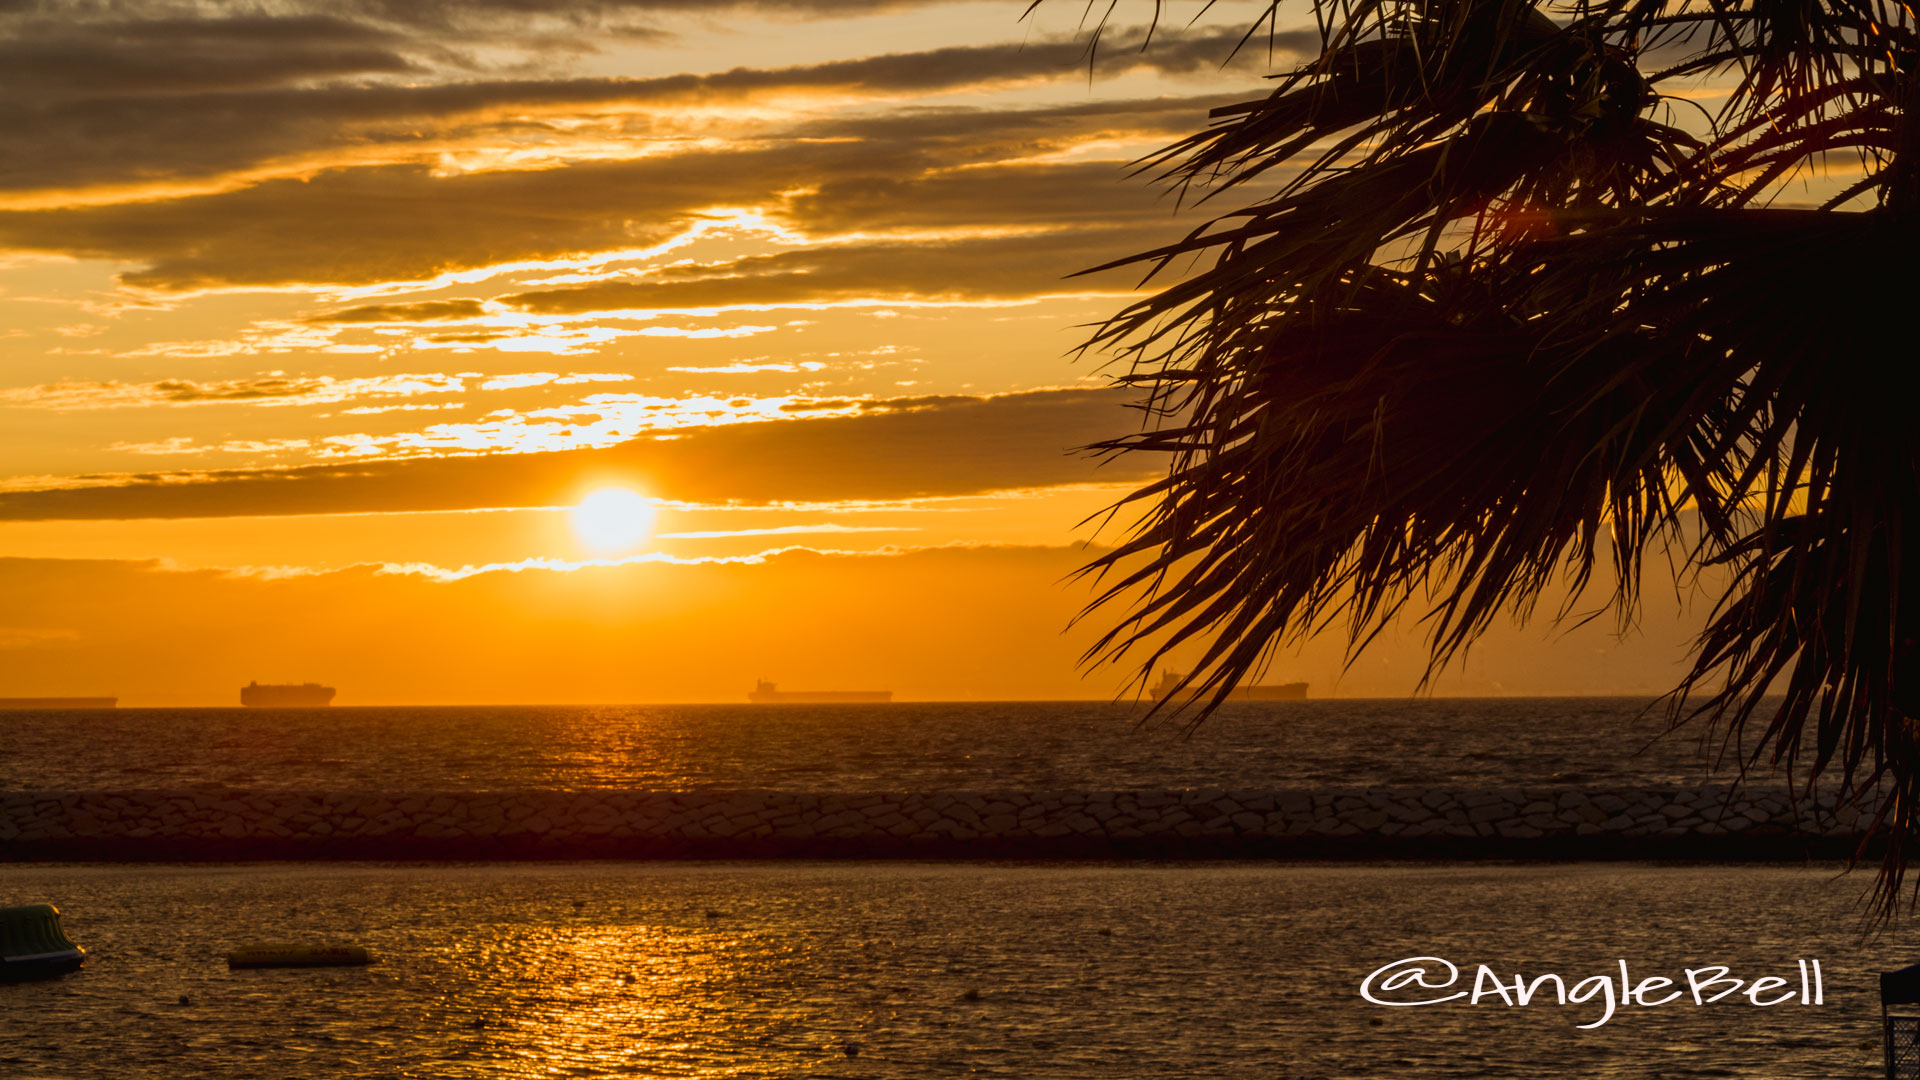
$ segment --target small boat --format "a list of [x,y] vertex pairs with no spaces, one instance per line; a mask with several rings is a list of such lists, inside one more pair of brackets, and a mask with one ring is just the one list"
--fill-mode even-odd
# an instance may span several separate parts
[[0,982],[11,982],[54,977],[78,970],[84,963],[86,951],[67,937],[61,925],[59,911],[52,905],[43,903],[0,908]]
[[256,944],[236,948],[227,954],[229,969],[293,967],[347,966],[363,966],[374,962],[368,949],[358,946],[300,945],[293,944]]

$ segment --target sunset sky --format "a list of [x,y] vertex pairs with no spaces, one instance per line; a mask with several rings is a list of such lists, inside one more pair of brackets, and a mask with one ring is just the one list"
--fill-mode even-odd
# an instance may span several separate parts
[[[1023,19],[1026,1],[709,3],[687,0],[35,4],[0,0],[0,81],[8,100],[0,181],[0,694],[120,694],[123,704],[231,704],[244,681],[329,681],[343,703],[740,700],[757,675],[795,687],[892,688],[901,699],[1112,697],[1126,672],[1075,670],[1089,629],[1062,632],[1089,592],[1064,580],[1103,534],[1079,524],[1145,477],[1153,462],[1096,464],[1070,450],[1138,423],[1094,357],[1072,355],[1088,324],[1123,305],[1138,275],[1072,273],[1177,236],[1205,218],[1128,172],[1125,163],[1204,124],[1208,108],[1249,96],[1318,39],[1284,24],[1227,61],[1259,4],[1171,5],[1150,49],[1125,17],[1108,29],[1090,69],[1080,3],[1051,3]],[[1681,659],[1673,598],[1656,598],[1638,636],[1501,629],[1446,692],[1588,692],[1661,690]],[[1420,670],[1417,628],[1342,673],[1338,641],[1279,656],[1272,678],[1312,680],[1315,695],[1408,693]],[[634,495],[596,516],[573,508],[607,489]]]

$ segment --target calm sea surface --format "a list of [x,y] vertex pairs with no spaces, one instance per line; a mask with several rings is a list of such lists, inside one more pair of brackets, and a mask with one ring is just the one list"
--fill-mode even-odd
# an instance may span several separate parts
[[[52,900],[93,957],[85,971],[55,982],[0,987],[0,1076],[24,1078],[215,1077],[1268,1077],[1867,1077],[1879,1074],[1875,972],[1920,959],[1911,931],[1863,938],[1857,920],[1867,876],[1773,866],[1495,865],[665,864],[73,866],[0,863],[0,904]],[[730,707],[339,708],[305,712],[227,709],[0,714],[0,788],[583,789],[587,788],[982,789],[1689,783],[1709,774],[1696,734],[1659,739],[1662,723],[1625,699],[1296,702],[1234,706],[1187,740],[1174,727],[1138,728],[1136,709],[1090,704]],[[1822,960],[1826,1005],[1629,1007],[1594,1031],[1599,1005],[1382,1007],[1361,1000],[1357,985],[1375,966],[1421,954],[1572,981],[1631,964],[1637,978],[1726,963],[1744,977],[1797,976],[1796,959]],[[236,944],[270,940],[364,942],[385,959],[372,969],[229,972],[220,957]]]
[[1233,705],[1186,739],[1174,723],[1141,729],[1139,709],[1100,703],[906,704],[879,706],[731,706],[332,708],[318,710],[174,709],[0,713],[0,788],[88,790],[143,788],[558,790],[598,788],[850,790],[1125,789],[1132,788],[1415,785],[1613,785],[1685,783],[1707,776],[1710,762],[1693,727],[1663,738],[1664,722],[1638,698],[1326,700]]
[[[1782,867],[1201,865],[601,864],[491,866],[15,866],[0,868],[0,894],[59,900],[71,935],[93,951],[86,970],[55,982],[0,986],[0,1073],[12,1078],[327,1077],[1325,1077],[1862,1078],[1880,1075],[1874,973],[1920,958],[1912,932],[1862,938],[1854,905],[1866,877]],[[1379,1008],[1358,998],[1358,983],[1377,965],[1424,954],[1531,976],[1614,974],[1625,957],[1636,979],[1724,963],[1739,977],[1784,976],[1797,988],[1797,958],[1821,960],[1826,1004],[1628,1007],[1598,1029],[1599,1003]],[[364,942],[385,960],[367,969],[228,971],[221,955],[238,943],[292,939]]]

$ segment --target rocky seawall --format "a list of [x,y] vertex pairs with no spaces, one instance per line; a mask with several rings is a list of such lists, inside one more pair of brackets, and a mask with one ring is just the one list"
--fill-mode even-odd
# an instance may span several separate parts
[[1520,789],[1208,790],[1091,792],[815,793],[771,791],[390,793],[206,792],[0,792],[0,861],[91,860],[714,858],[1505,858],[1794,859],[1844,857],[1856,851],[1871,814],[1827,799],[1795,799],[1783,790],[1710,787],[1619,790]]

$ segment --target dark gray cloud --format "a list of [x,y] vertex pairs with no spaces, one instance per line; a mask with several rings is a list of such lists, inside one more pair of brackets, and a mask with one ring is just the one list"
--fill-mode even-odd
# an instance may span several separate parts
[[0,41],[0,90],[19,100],[195,94],[215,90],[247,90],[353,76],[402,74],[424,70],[407,54],[422,44],[396,32],[330,15],[312,14],[286,17],[251,15],[197,19],[181,18],[141,19],[96,23],[38,20],[6,26]]
[[[949,48],[774,69],[746,69],[645,79],[475,78],[449,47],[331,16],[15,26],[12,36],[0,29],[0,86],[11,98],[0,120],[0,140],[12,150],[0,175],[0,189],[22,190],[169,178],[206,180],[279,158],[375,147],[400,148],[445,134],[482,138],[537,133],[538,120],[496,118],[500,112],[733,101],[759,94],[807,90],[913,94],[1040,77],[1085,77],[1085,43],[1058,40]],[[1114,47],[1101,51],[1097,74],[1104,79],[1137,69],[1189,74],[1215,68],[1230,51],[1234,33],[1201,32],[1146,49]],[[423,72],[431,57],[441,77],[412,79],[406,86],[380,76]],[[650,135],[651,120],[644,115],[627,119],[633,135]]]
[[736,154],[706,152],[628,162],[583,164],[564,169],[438,176],[425,165],[334,170],[307,181],[277,180],[222,194],[153,202],[35,211],[0,212],[0,247],[137,261],[148,266],[124,276],[129,285],[176,290],[228,285],[263,286],[296,283],[362,283],[423,278],[447,270],[658,242],[672,232],[695,207],[767,197],[771,184],[797,184],[825,157],[845,156],[843,148],[804,148]]
[[1035,391],[990,398],[951,397],[906,399],[898,409],[883,405],[858,416],[737,425],[700,430],[673,440],[640,439],[607,449],[315,466],[295,469],[141,474],[121,486],[0,494],[0,520],[188,518],[564,505],[574,500],[583,478],[612,475],[644,477],[654,495],[669,499],[763,503],[791,500],[896,499],[1142,477],[1147,466],[1128,460],[1101,467],[1072,450],[1137,425],[1137,413],[1122,406],[1133,395],[1117,390]]
[[1259,92],[1259,87],[1243,90],[1186,96],[1098,100],[1016,110],[959,106],[902,106],[883,114],[842,116],[797,126],[784,133],[795,138],[907,139],[922,145],[997,146],[1011,149],[1028,148],[1061,132],[1097,133],[1108,127],[1117,130],[1162,129],[1189,133],[1210,108],[1242,101]]
[[[360,16],[425,27],[452,27],[486,23],[490,20],[554,20],[593,24],[628,15],[675,14],[719,11],[731,14],[743,12],[799,18],[829,18],[881,13],[955,3],[962,0],[308,0],[291,6],[349,11]],[[1002,7],[1015,19],[1026,9],[1028,0],[972,0],[982,5]],[[167,5],[165,0],[122,0],[111,7],[138,10]],[[52,0],[44,6],[75,6]]]
[[[271,10],[284,18],[320,13],[444,31],[464,27],[486,27],[504,34],[534,21],[598,25],[621,16],[745,11],[798,18],[844,17],[955,3],[963,0],[277,0]],[[137,21],[217,16],[232,5],[217,0],[0,0],[0,16],[83,22]],[[1027,7],[1027,0],[976,0],[982,4],[1004,7],[1016,19]]]
[[477,318],[485,313],[485,308],[481,301],[470,299],[455,299],[409,303],[363,305],[331,313],[311,320],[317,323],[351,324],[366,323],[421,322]]
[[1210,98],[1145,103],[1135,116],[1124,107],[928,115],[937,136],[916,141],[900,123],[893,138],[749,142],[741,149],[702,150],[632,161],[582,163],[559,169],[439,175],[424,165],[330,170],[307,180],[277,180],[222,194],[103,206],[0,212],[0,247],[145,263],[124,277],[129,284],[168,291],[237,285],[350,284],[423,279],[448,270],[644,245],[682,228],[700,208],[718,205],[778,205],[778,192],[817,187],[820,193],[794,203],[793,221],[808,227],[1056,223],[1166,220],[1167,206],[1140,181],[1127,181],[1114,165],[1010,166],[962,170],[943,177],[937,171],[1021,150],[1044,151],[1110,128],[1172,134],[1203,115]]
[[[1170,222],[1177,206],[1159,188],[1115,162],[1099,161],[1062,164],[1016,162],[910,175],[827,176],[811,191],[788,200],[782,215],[799,228],[825,232],[909,227],[928,228],[992,225],[1064,225],[1100,227],[1127,221],[1163,225]],[[1191,107],[1171,109],[1166,119],[1168,133],[1193,119]]]
[[921,241],[822,246],[745,258],[707,267],[679,267],[676,272],[643,282],[609,282],[502,296],[505,304],[541,314],[574,314],[604,310],[708,308],[742,304],[818,303],[852,299],[949,300],[1009,299],[1133,285],[1132,277],[1125,274],[1067,280],[1070,275],[1144,248],[1164,237],[1164,232],[1138,228],[1101,228],[947,241]]

